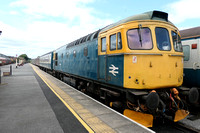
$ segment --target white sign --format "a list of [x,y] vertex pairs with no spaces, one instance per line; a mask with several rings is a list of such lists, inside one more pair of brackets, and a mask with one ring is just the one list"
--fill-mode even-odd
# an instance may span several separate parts
[[137,63],[137,56],[133,56],[133,60],[132,61],[133,63]]
[[109,66],[110,71],[108,72],[112,74],[113,74],[115,77],[117,73],[118,75],[118,71],[115,71],[119,69],[118,67],[115,67],[112,63],[110,68]]

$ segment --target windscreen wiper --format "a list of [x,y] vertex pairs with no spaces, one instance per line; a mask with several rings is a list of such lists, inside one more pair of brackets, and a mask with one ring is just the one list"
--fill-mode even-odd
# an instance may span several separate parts
[[141,44],[141,48],[142,46],[142,34],[141,36],[142,29],[142,25],[140,24],[138,25],[139,29],[138,32],[139,36],[139,40]]

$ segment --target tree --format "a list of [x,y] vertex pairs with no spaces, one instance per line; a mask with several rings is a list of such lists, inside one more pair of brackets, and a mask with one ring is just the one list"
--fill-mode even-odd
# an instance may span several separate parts
[[28,57],[26,54],[23,54],[19,56],[19,57],[25,58],[23,59],[27,61],[31,59],[29,58]]

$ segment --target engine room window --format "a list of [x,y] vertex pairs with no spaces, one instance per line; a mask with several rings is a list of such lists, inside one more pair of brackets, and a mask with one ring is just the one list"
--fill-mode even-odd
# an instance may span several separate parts
[[120,31],[117,35],[117,47],[118,51],[120,49],[122,49],[122,42],[121,38],[121,34]]
[[190,55],[190,46],[188,45],[184,45],[183,48],[184,57],[184,61],[189,61]]
[[172,31],[172,36],[174,48],[174,50],[178,52],[182,52],[183,50],[180,36],[176,33],[177,32]]
[[66,53],[66,57],[68,58],[69,57],[69,53]]
[[101,51],[104,52],[106,51],[106,37],[102,38],[101,39]]
[[116,50],[116,34],[112,35],[110,37],[110,50]]
[[88,48],[86,46],[84,49],[84,56],[87,56],[88,54]]
[[130,49],[137,50],[148,49],[152,49],[153,47],[151,35],[150,29],[148,28],[144,28],[140,29],[131,29],[127,31],[128,44]]
[[169,36],[168,30],[164,28],[156,28],[155,30],[156,34],[157,46],[159,50],[166,51],[170,51],[171,50],[171,46]]
[[76,51],[73,51],[73,56],[76,57]]

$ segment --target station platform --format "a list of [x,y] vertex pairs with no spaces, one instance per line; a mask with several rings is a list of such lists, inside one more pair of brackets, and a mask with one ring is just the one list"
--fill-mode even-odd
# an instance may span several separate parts
[[[3,76],[1,80],[0,91],[0,132],[3,133],[27,133],[27,132],[31,133],[35,132],[42,133],[54,133],[52,132],[61,133],[65,132],[68,133],[82,133],[86,132],[109,133],[118,133],[149,132],[153,132],[153,131],[135,122],[115,111],[95,100],[89,97],[83,93],[78,91],[72,87],[50,75],[42,71],[37,67],[30,64],[26,64],[17,68],[13,65],[12,75],[8,76]],[[9,71],[10,66],[1,66],[1,71],[4,72]]]

